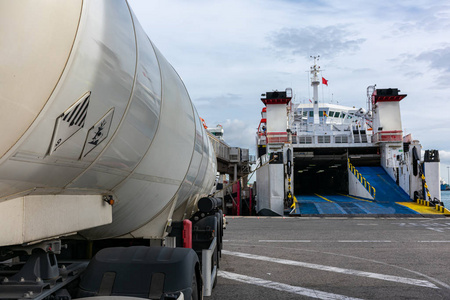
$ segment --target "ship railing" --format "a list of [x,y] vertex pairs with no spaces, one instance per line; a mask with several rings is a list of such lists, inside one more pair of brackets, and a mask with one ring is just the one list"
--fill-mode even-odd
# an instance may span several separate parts
[[222,160],[225,161],[229,161],[230,159],[230,147],[227,143],[222,140],[219,139],[210,133],[208,131],[208,136],[210,140],[217,158]]
[[374,135],[373,139],[375,143],[384,142],[402,142],[403,140],[403,132],[400,130],[394,130],[392,131],[384,131],[378,132]]
[[290,141],[289,137],[287,132],[268,132],[267,135],[267,142],[268,144],[281,143],[289,143]]
[[376,189],[370,183],[353,165],[350,161],[350,159],[348,159],[348,167],[350,172],[354,174],[357,179],[365,188],[373,198],[374,199],[375,199],[376,193]]
[[[334,134],[319,134],[309,133],[297,132],[296,134],[292,134],[292,140],[293,144],[349,144],[353,144],[353,139],[350,132],[341,132]],[[370,139],[368,142],[370,143]]]
[[368,144],[372,144],[372,140],[370,135],[365,136],[362,140],[356,140],[349,134],[344,134],[342,133],[334,135],[327,135],[319,134],[321,135],[309,134],[303,134],[301,133],[296,136],[293,135],[292,138],[293,144]]

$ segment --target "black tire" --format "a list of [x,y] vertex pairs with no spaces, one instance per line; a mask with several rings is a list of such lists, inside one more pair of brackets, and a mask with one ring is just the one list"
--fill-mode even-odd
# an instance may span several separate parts
[[217,268],[219,268],[220,259],[221,257],[221,253],[223,242],[223,214],[221,210],[219,210],[219,211],[216,215],[218,223],[217,226],[217,247],[218,251]]

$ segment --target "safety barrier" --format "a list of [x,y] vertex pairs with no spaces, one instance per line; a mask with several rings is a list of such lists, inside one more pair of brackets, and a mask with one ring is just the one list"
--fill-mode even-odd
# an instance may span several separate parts
[[431,206],[430,203],[431,202],[423,199],[417,199],[417,203],[424,206]]
[[439,204],[433,205],[430,201],[422,199],[416,199],[416,202],[421,205],[425,206],[432,207],[434,206],[435,210],[442,213],[446,215],[450,215],[450,210],[449,210],[442,205]]
[[[422,181],[424,189],[425,189],[426,195],[428,198],[428,200],[421,199],[417,199],[417,203],[427,206],[434,206],[437,211],[443,213],[447,215],[450,214],[450,210],[449,210],[442,205],[444,204],[435,198],[435,201],[434,200],[432,205],[432,200],[428,186],[426,182],[426,179],[423,173],[422,172],[421,177]],[[436,203],[436,199],[440,204],[433,204]]]
[[363,184],[365,188],[373,198],[374,200],[376,195],[376,190],[366,179],[351,163],[349,158],[348,160],[348,165],[349,171],[353,173],[359,181]]
[[440,212],[448,215],[449,213],[450,215],[450,211],[448,209],[441,205],[437,205],[436,204],[435,209]]

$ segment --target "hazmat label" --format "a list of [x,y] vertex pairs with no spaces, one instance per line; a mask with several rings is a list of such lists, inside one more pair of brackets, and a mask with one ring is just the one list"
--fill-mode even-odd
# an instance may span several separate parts
[[112,108],[89,130],[84,147],[82,156],[85,156],[95,148],[104,140],[106,139],[109,133],[110,128],[112,121],[114,112],[114,108]]
[[55,151],[66,141],[78,131],[84,127],[90,100],[90,96],[91,92],[87,92],[61,115],[57,119],[51,146],[50,151],[50,155]]

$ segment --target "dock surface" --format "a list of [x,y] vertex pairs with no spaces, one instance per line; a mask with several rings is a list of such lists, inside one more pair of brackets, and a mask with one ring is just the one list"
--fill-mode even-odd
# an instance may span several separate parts
[[445,216],[447,212],[438,212],[434,207],[421,205],[408,199],[396,198],[391,199],[379,197],[377,200],[366,199],[348,195],[340,194],[316,194],[310,195],[296,195],[297,203],[296,208],[292,210],[291,215],[296,216],[306,216],[313,217],[318,216],[322,217],[331,216],[356,216],[391,217],[419,217],[437,215]]
[[353,218],[243,217],[228,216],[227,220],[229,224],[224,233],[224,245],[217,284],[210,299],[450,299],[450,219],[442,218]]

